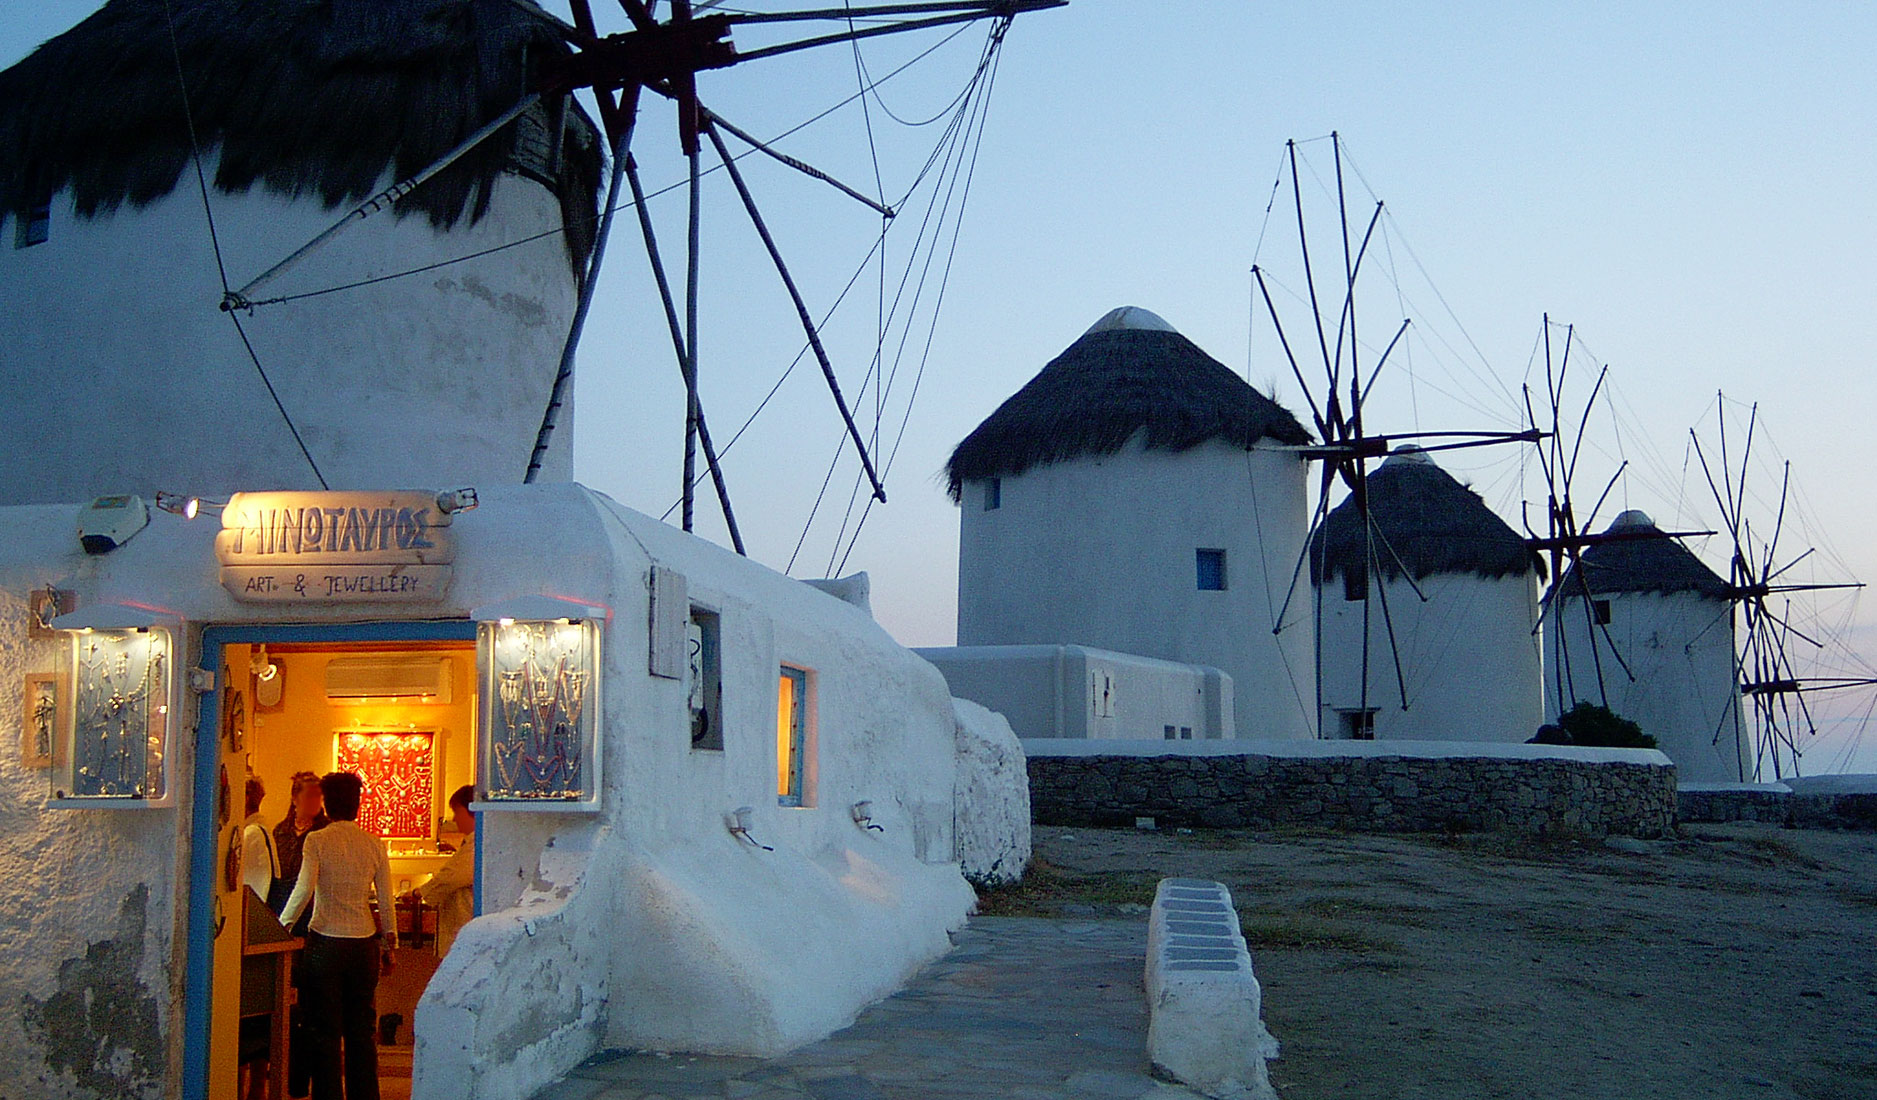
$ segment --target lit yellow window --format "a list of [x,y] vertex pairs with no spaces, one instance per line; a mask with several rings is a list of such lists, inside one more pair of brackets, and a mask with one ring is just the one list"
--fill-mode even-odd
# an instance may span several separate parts
[[803,805],[803,763],[808,704],[808,676],[805,671],[784,666],[780,670],[778,685],[777,737],[778,799],[781,805],[798,806]]

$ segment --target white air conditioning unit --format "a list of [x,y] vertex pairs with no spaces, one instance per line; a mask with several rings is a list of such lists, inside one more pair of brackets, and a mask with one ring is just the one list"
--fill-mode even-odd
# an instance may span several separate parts
[[447,658],[430,655],[399,655],[393,654],[335,658],[326,665],[326,696],[331,701],[352,701],[373,698],[396,698],[413,702],[448,703],[452,701],[451,663]]

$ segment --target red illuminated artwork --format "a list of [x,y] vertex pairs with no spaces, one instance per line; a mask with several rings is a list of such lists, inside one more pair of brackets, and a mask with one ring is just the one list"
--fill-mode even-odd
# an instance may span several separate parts
[[434,801],[434,774],[433,732],[376,733],[355,732],[335,734],[335,757],[337,770],[356,772],[363,780],[364,789],[357,824],[366,831],[382,838],[424,838],[432,834],[431,813]]

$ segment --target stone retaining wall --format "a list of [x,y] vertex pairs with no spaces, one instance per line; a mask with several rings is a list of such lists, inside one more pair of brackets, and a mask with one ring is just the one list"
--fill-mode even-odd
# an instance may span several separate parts
[[1079,826],[1133,825],[1141,817],[1153,817],[1159,826],[1252,827],[1306,826],[1366,832],[1461,831],[1493,830],[1548,835],[1659,837],[1674,828],[1677,810],[1674,768],[1656,753],[1653,761],[1508,757],[1500,755],[1387,755],[1377,742],[1347,756],[1315,751],[1299,756],[1244,751],[1150,755],[1147,750],[1110,754],[1084,750],[1061,754],[1031,751],[1028,762],[1033,815],[1040,824]]
[[1714,790],[1681,790],[1678,795],[1680,821],[1691,823],[1759,822],[1789,827],[1810,828],[1877,830],[1877,793],[1813,793],[1760,789],[1718,789]]

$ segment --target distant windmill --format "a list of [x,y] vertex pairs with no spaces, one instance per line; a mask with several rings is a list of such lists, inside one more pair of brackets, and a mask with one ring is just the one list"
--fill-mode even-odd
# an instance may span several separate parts
[[[1423,602],[1427,598],[1372,514],[1368,499],[1368,463],[1386,458],[1397,444],[1413,442],[1424,453],[1542,439],[1537,431],[1425,431],[1370,435],[1363,412],[1376,380],[1409,329],[1410,320],[1404,318],[1373,363],[1362,363],[1358,336],[1357,285],[1383,213],[1383,203],[1377,201],[1359,238],[1352,238],[1340,135],[1331,133],[1341,261],[1329,298],[1320,297],[1309,243],[1295,141],[1286,142],[1290,189],[1295,212],[1303,277],[1311,315],[1310,320],[1317,351],[1319,384],[1312,384],[1287,333],[1261,266],[1251,267],[1254,283],[1291,371],[1306,397],[1320,442],[1303,453],[1322,462],[1310,539],[1291,576],[1289,595],[1273,629],[1282,631],[1288,606],[1330,512],[1330,490],[1339,479],[1347,486],[1367,544],[1363,552],[1368,576],[1402,575]],[[1370,639],[1373,616],[1378,610],[1385,626],[1401,709],[1409,708],[1410,698],[1385,586],[1371,584],[1362,594],[1360,711],[1369,713]],[[1322,592],[1325,555],[1317,554],[1313,582],[1315,590],[1317,722],[1323,713]]]
[[1781,462],[1778,499],[1768,526],[1757,531],[1748,510],[1749,476],[1758,421],[1758,404],[1751,406],[1737,456],[1730,455],[1724,395],[1718,395],[1713,461],[1698,432],[1690,431],[1692,445],[1731,542],[1727,594],[1743,614],[1745,631],[1737,638],[1736,668],[1742,697],[1751,704],[1754,768],[1762,778],[1770,766],[1773,779],[1797,775],[1804,742],[1817,733],[1807,694],[1877,685],[1877,677],[1803,676],[1793,654],[1795,640],[1815,650],[1825,649],[1827,641],[1795,626],[1792,598],[1795,594],[1863,588],[1859,582],[1795,583],[1785,579],[1797,565],[1816,554],[1813,547],[1780,559],[1791,488],[1790,462]]

